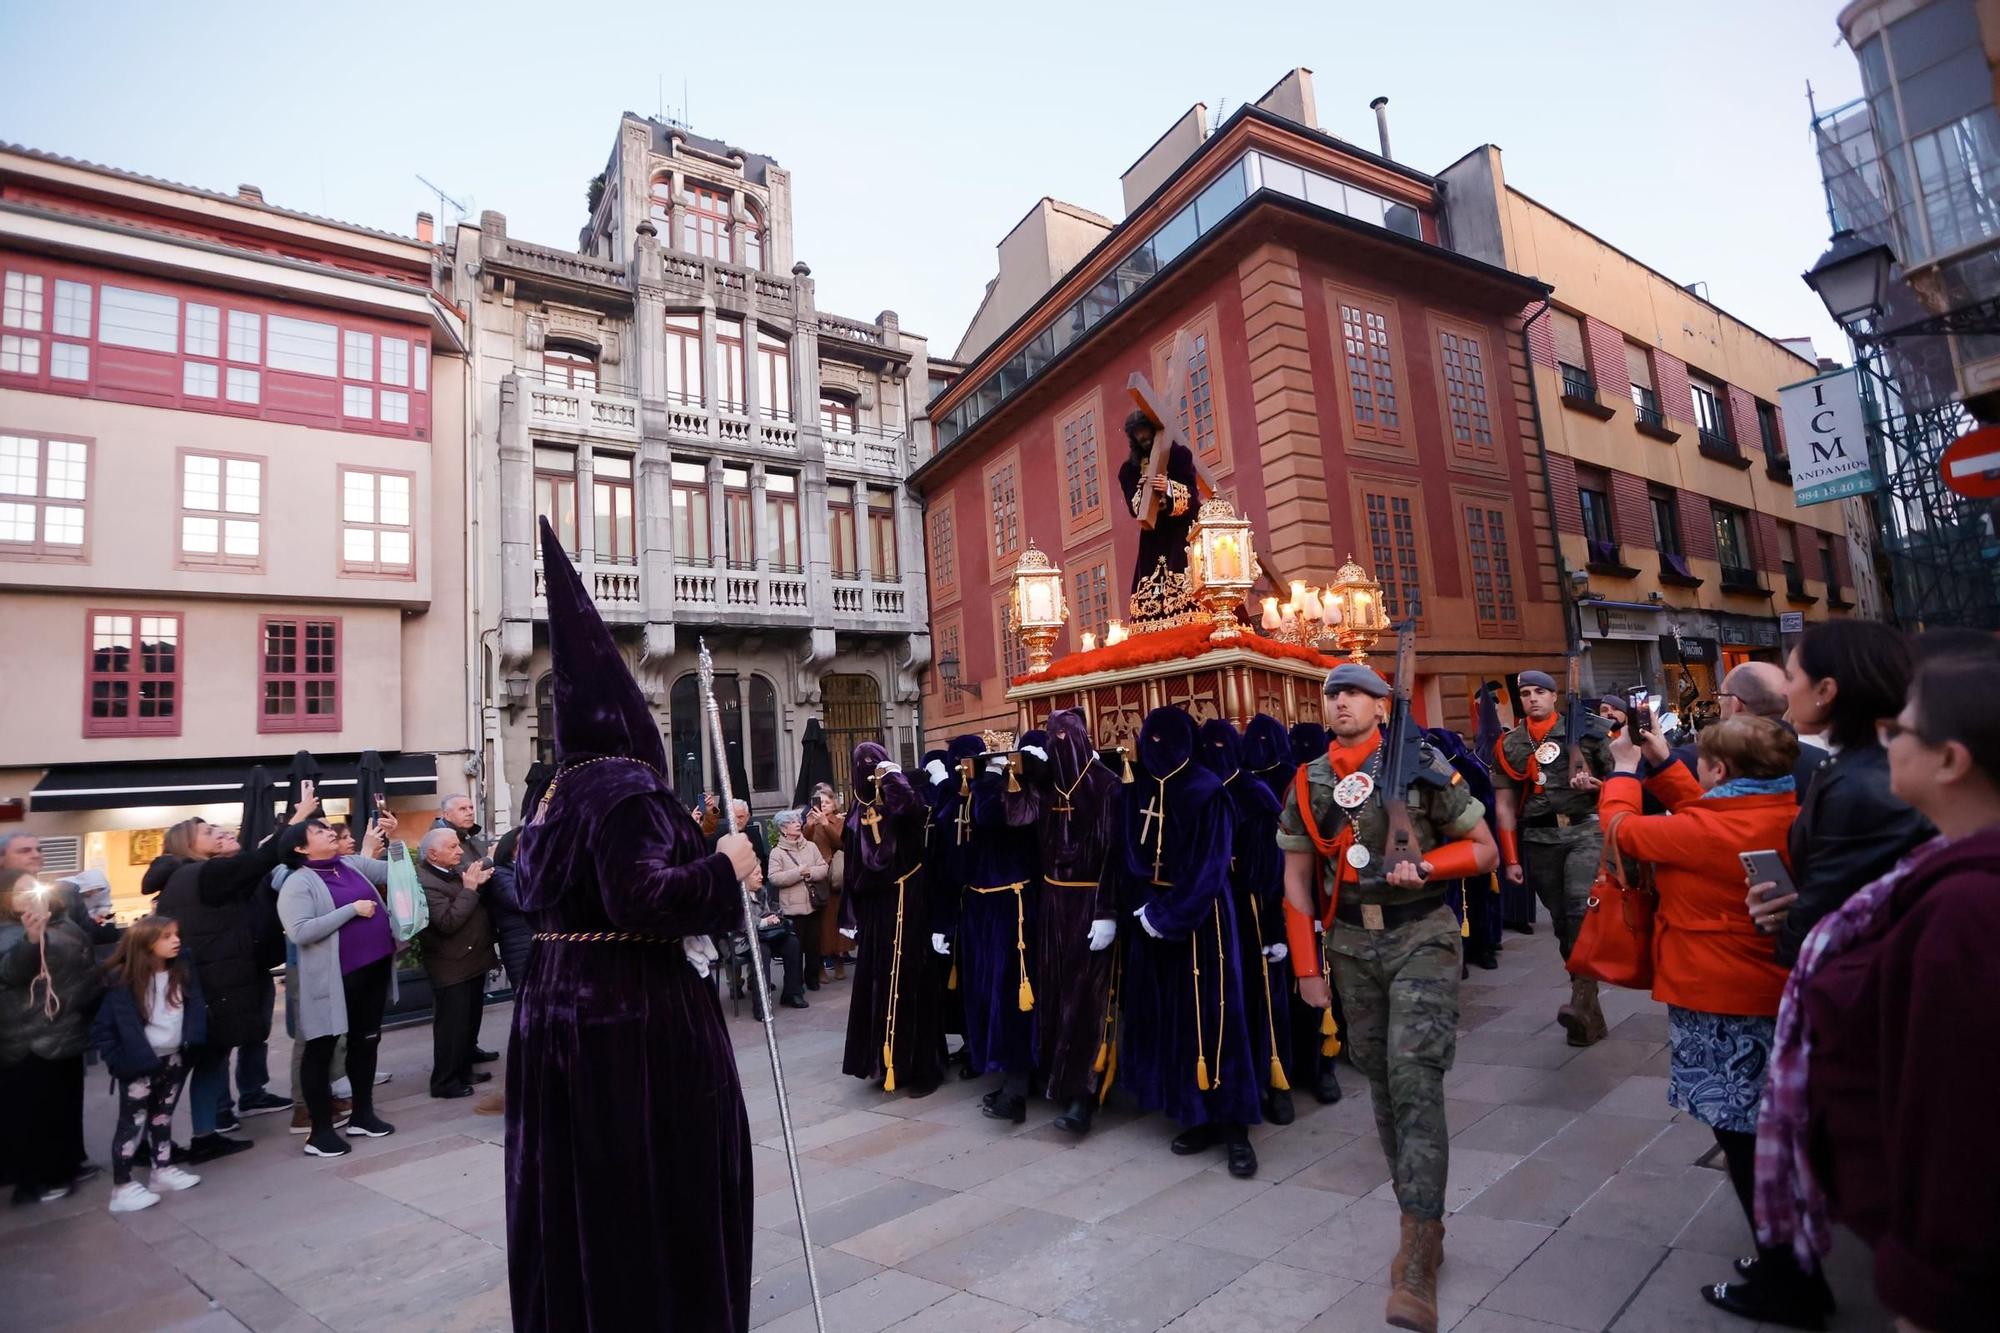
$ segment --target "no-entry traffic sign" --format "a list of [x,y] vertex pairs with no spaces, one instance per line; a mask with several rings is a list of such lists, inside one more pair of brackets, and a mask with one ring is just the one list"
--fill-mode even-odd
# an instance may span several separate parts
[[1967,498],[1982,499],[2000,498],[2000,426],[1978,428],[1961,437],[1946,449],[1940,463],[1944,481],[1950,489]]

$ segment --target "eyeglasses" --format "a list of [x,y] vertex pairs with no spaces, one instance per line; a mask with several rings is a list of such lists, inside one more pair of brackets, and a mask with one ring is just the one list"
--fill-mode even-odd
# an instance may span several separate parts
[[1918,728],[1902,725],[1897,717],[1877,720],[1876,727],[1879,741],[1885,748],[1895,740],[1907,734],[1925,744],[1935,744],[1925,737]]

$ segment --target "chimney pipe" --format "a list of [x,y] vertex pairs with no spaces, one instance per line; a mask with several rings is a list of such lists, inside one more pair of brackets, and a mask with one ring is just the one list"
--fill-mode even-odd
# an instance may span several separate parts
[[260,187],[250,184],[239,184],[237,192],[238,198],[245,201],[261,203],[265,201]]
[[1389,99],[1385,96],[1379,96],[1369,104],[1375,113],[1377,122],[1381,156],[1386,159],[1392,159],[1389,131],[1386,109]]
[[416,240],[425,243],[431,243],[435,240],[434,218],[429,212],[418,212],[416,219]]

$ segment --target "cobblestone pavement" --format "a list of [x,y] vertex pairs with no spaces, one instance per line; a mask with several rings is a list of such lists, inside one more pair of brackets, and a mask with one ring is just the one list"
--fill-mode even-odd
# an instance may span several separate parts
[[[988,1083],[951,1080],[929,1099],[888,1096],[837,1074],[848,988],[833,982],[804,1011],[778,1010],[830,1327],[847,1331],[1318,1330],[1379,1329],[1398,1224],[1363,1082],[1344,1068],[1348,1098],[1328,1108],[1302,1094],[1295,1124],[1255,1130],[1262,1170],[1252,1182],[1229,1178],[1219,1156],[1172,1157],[1166,1122],[1109,1111],[1081,1144],[1054,1129],[1045,1103],[1020,1127],[982,1120],[975,1101]],[[139,1214],[110,1216],[102,1178],[61,1204],[0,1210],[0,1330],[469,1330],[506,1328],[501,1120],[425,1096],[427,1028],[387,1036],[382,1112],[400,1131],[331,1163],[303,1158],[282,1114],[247,1121],[256,1150],[203,1168],[203,1185]],[[1748,1248],[1748,1233],[1722,1171],[1702,1164],[1711,1136],[1666,1105],[1665,1010],[1641,994],[1606,992],[1611,1038],[1584,1052],[1569,1048],[1551,1019],[1567,989],[1545,927],[1534,938],[1508,934],[1503,966],[1466,982],[1457,1064],[1447,1083],[1453,1140],[1441,1327],[1479,1333],[1559,1327],[1641,1333],[1748,1333],[1749,1326],[1708,1309],[1695,1292]],[[776,1333],[812,1328],[768,1067],[747,1004],[730,1020],[744,1071],[758,1181],[753,1323]],[[1841,1304],[1835,1329],[1884,1328],[1860,1247],[1845,1235],[1829,1272]],[[88,1144],[102,1162],[113,1107],[101,1069],[90,1071]],[[502,1044],[507,1012],[491,1011],[482,1028],[489,1046]],[[282,1036],[272,1066],[286,1067]]]

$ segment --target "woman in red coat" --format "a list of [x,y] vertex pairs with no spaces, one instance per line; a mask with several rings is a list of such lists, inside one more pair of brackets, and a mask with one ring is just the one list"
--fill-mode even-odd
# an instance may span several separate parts
[[[1707,727],[1697,738],[1697,775],[1670,761],[1665,738],[1648,731],[1637,744],[1627,731],[1611,742],[1615,768],[1600,795],[1600,821],[1624,857],[1652,864],[1660,900],[1653,935],[1654,997],[1669,1005],[1670,1102],[1710,1128],[1727,1159],[1732,1184],[1752,1226],[1757,1121],[1787,968],[1777,962],[1774,941],[1756,927],[1747,909],[1743,851],[1774,851],[1789,864],[1788,835],[1797,810],[1792,772],[1799,743],[1782,725],[1768,719],[1743,715]],[[1758,1257],[1759,1293],[1771,1295],[1774,1321],[1796,1312],[1807,1327],[1823,1322],[1824,1280],[1793,1265],[1787,1252]],[[1731,1310],[1744,1291],[1730,1283],[1702,1287],[1708,1300]],[[1642,797],[1648,791],[1667,808],[1666,815],[1642,815]],[[1660,767],[1643,788],[1636,776],[1642,756]]]

